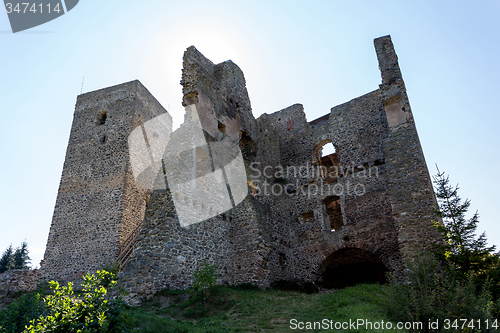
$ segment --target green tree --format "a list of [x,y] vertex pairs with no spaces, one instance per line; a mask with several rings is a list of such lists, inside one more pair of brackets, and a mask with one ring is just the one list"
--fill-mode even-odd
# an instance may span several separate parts
[[0,259],[0,274],[8,270],[15,269],[28,269],[30,268],[29,264],[31,260],[29,256],[28,246],[25,240],[21,245],[21,246],[15,249],[12,248],[12,244],[5,250]]
[[199,264],[197,271],[192,274],[193,284],[192,289],[200,294],[201,297],[202,313],[205,313],[205,302],[210,296],[210,287],[216,284],[217,280],[217,276],[216,272],[218,266],[210,264],[207,260],[205,260]]
[[25,240],[18,249],[17,247],[12,257],[13,267],[13,269],[27,269],[31,266],[29,266],[30,260],[27,242]]
[[477,274],[481,274],[489,270],[498,265],[498,255],[491,255],[496,246],[487,246],[486,233],[476,236],[476,231],[480,217],[476,211],[471,218],[467,219],[466,214],[470,206],[470,199],[463,201],[458,194],[459,186],[450,186],[449,177],[438,170],[437,175],[433,177],[439,206],[436,211],[437,215],[443,222],[433,221],[437,229],[442,235],[444,243],[436,245],[436,253],[439,259],[452,265],[460,277],[464,278],[470,272]]
[[13,265],[13,254],[12,243],[4,252],[1,257],[0,260],[0,273],[2,273],[6,271],[11,269]]
[[209,297],[209,288],[216,284],[217,276],[216,272],[217,270],[217,266],[211,264],[205,259],[198,267],[197,271],[193,273],[193,289],[203,292],[204,296]]

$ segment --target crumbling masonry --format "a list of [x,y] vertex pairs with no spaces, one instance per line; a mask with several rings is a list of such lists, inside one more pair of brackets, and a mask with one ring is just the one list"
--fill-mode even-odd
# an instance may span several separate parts
[[[168,113],[138,80],[80,95],[77,99],[68,147],[42,269],[42,279],[74,280],[118,259],[122,266],[120,282],[133,298],[146,297],[164,288],[187,288],[191,283],[191,275],[203,259],[217,264],[220,281],[235,284],[249,282],[266,287],[280,280],[314,283],[327,288],[341,287],[361,282],[382,282],[387,270],[399,270],[402,258],[429,247],[438,237],[431,221],[436,202],[396,55],[390,37],[384,36],[374,41],[382,78],[379,89],[332,108],[328,114],[311,122],[307,121],[302,105],[296,104],[277,112],[254,119],[242,71],[231,61],[214,64],[193,47],[187,48],[183,60],[183,105],[196,105],[206,141],[240,145],[248,182],[246,198],[230,210],[190,226],[181,226],[167,178],[167,188],[148,190],[138,185],[131,166],[128,138],[133,131],[148,121]],[[329,142],[335,146],[335,153],[322,157],[322,147]],[[163,168],[174,161],[162,160]]]

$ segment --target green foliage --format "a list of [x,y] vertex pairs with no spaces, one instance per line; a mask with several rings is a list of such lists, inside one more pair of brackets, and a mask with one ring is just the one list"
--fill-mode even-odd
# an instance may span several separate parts
[[12,258],[14,269],[28,269],[30,260],[27,242],[25,241],[24,241],[19,248],[16,249]]
[[[206,306],[209,310],[202,315],[196,307],[200,302],[200,294],[188,298],[188,291],[175,291],[161,292],[162,296],[157,295],[140,307],[133,310],[140,332],[153,332],[157,333],[172,332],[291,332],[289,321],[293,318],[305,322],[317,322],[326,318],[336,321],[355,321],[361,318],[372,322],[389,321],[385,307],[392,301],[388,294],[389,287],[381,285],[369,285],[366,284],[326,293],[307,294],[303,293],[278,290],[269,288],[264,290],[258,288],[251,290],[244,290],[237,288],[222,286],[215,286],[211,288],[211,298],[206,301]],[[374,330],[360,328],[348,332],[374,332]],[[404,332],[406,331],[394,329],[385,332]],[[308,332],[322,332],[327,330],[308,330]],[[294,331],[303,331],[298,329]]]
[[[192,274],[193,283],[192,290],[196,293],[194,293],[193,297],[201,297],[201,314],[204,315],[205,311],[205,302],[210,296],[210,288],[217,283],[217,278],[217,266],[210,264],[206,259],[198,266],[198,270]],[[195,311],[192,316],[198,316],[199,311]]]
[[70,281],[67,286],[61,286],[58,282],[50,281],[49,284],[53,294],[46,296],[43,300],[48,314],[30,322],[30,326],[26,328],[24,332],[34,333],[35,332],[52,332],[57,333],[84,332],[130,332],[131,323],[127,314],[124,310],[124,304],[120,298],[115,298],[109,297],[106,287],[111,288],[115,287],[117,282],[114,274],[101,270],[94,275],[88,274],[84,275],[82,286],[83,294],[79,297],[74,296],[73,285]]
[[108,272],[115,274],[119,274],[118,273],[120,270],[120,263],[117,261],[114,261],[102,266],[101,269]]
[[193,273],[193,289],[197,291],[202,291],[205,296],[209,297],[209,288],[216,284],[217,278],[217,266],[211,264],[205,259],[198,267],[197,271]]
[[[472,274],[477,287],[488,285],[494,301],[500,302],[500,257],[498,253],[493,253],[495,246],[488,246],[485,232],[476,237],[476,231],[480,217],[477,212],[470,218],[466,219],[466,214],[470,206],[470,200],[462,201],[458,194],[459,186],[452,187],[449,183],[449,177],[438,171],[437,175],[433,178],[439,205],[436,213],[443,223],[433,222],[443,237],[443,243],[435,246],[435,253],[439,259],[454,268],[453,273],[457,279],[465,279]],[[495,314],[500,315],[500,307],[494,307],[499,310]]]
[[465,278],[470,271],[476,274],[483,274],[487,271],[499,266],[499,259],[498,255],[491,255],[496,246],[488,247],[485,233],[483,233],[476,238],[476,231],[479,220],[479,216],[477,212],[469,219],[465,217],[470,205],[470,200],[462,201],[458,194],[458,184],[454,187],[449,184],[449,177],[438,171],[437,175],[433,177],[439,206],[436,212],[437,216],[442,220],[442,224],[436,221],[434,223],[438,231],[442,234],[444,242],[443,244],[436,245],[436,253],[439,259],[447,262],[453,266],[460,278]]
[[[403,322],[419,322],[426,323],[437,319],[441,322],[446,319],[472,318],[476,320],[482,320],[490,318],[493,305],[487,284],[478,293],[471,274],[465,279],[457,279],[455,274],[448,268],[442,267],[433,255],[425,254],[414,260],[407,262],[403,278],[399,277],[393,272],[389,277],[391,289],[391,302],[389,306],[389,314],[395,320]],[[434,332],[424,324],[423,332]]]
[[5,250],[0,259],[0,273],[2,273],[8,270],[12,269],[13,264],[12,263],[12,258],[13,252],[12,245],[8,245],[10,246]]
[[5,250],[0,259],[0,274],[8,270],[15,269],[26,269],[30,268],[29,265],[30,259],[28,255],[29,252],[27,244],[25,240],[19,247],[14,250],[11,245]]
[[35,292],[24,294],[5,307],[3,310],[0,310],[0,332],[5,333],[15,333],[22,332],[25,327],[29,322],[43,314],[45,309],[42,300],[44,293],[43,289]]
[[[438,170],[437,176],[433,177],[439,206],[436,210],[437,215],[442,221],[433,221],[437,229],[442,235],[443,242],[436,245],[432,253],[422,255],[407,263],[404,276],[397,276],[393,273],[390,277],[390,284],[393,289],[391,306],[389,310],[390,314],[395,320],[404,321],[417,321],[425,323],[437,320],[469,318],[482,321],[486,319],[496,318],[500,313],[500,302],[493,302],[500,294],[500,260],[498,254],[493,254],[495,246],[488,247],[485,232],[477,237],[476,232],[479,220],[477,211],[471,218],[466,218],[466,214],[470,206],[470,200],[462,201],[458,194],[459,187],[450,185],[448,176]],[[434,332],[428,326],[424,325],[423,329],[427,332]]]
[[137,309],[135,312],[135,318],[140,324],[140,328],[139,332],[144,333],[209,333],[230,332],[222,320],[218,318],[204,318],[200,319],[195,322],[188,322],[155,315],[141,309]]

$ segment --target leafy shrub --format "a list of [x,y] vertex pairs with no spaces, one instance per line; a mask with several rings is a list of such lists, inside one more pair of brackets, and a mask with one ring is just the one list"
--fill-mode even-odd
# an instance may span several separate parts
[[[206,260],[199,264],[198,270],[192,274],[193,284],[192,289],[194,292],[194,296],[193,294],[194,300],[201,296],[201,314],[203,315],[205,312],[205,302],[210,296],[210,288],[217,283],[217,266],[211,264]],[[187,316],[192,317],[198,316],[200,311],[197,309],[192,313],[188,313]]]
[[205,297],[209,297],[209,288],[216,284],[217,276],[216,272],[218,266],[210,264],[207,260],[204,260],[198,267],[197,271],[193,273],[193,289],[197,291],[202,291]]
[[48,314],[31,321],[30,326],[26,328],[24,332],[32,333],[37,332],[72,333],[70,332],[131,332],[131,322],[125,310],[124,312],[125,305],[120,298],[113,298],[109,297],[106,287],[112,288],[116,286],[115,274],[102,270],[93,275],[89,274],[84,275],[82,286],[83,294],[78,297],[74,296],[73,285],[70,281],[67,286],[61,286],[58,282],[50,281],[49,284],[53,294],[45,296],[43,300]]
[[101,269],[102,270],[112,273],[116,275],[120,270],[120,263],[117,261],[111,261],[113,262],[109,262],[109,263],[102,266]]
[[43,302],[43,291],[38,291],[36,292],[28,293],[21,296],[8,305],[2,310],[0,310],[0,332],[5,333],[15,333],[22,332],[26,325],[28,325],[32,320],[37,318],[44,313],[45,308]]
[[418,259],[408,262],[403,276],[398,277],[395,273],[389,275],[390,286],[392,287],[391,294],[392,301],[389,305],[389,314],[395,320],[403,322],[423,322],[423,332],[439,332],[439,330],[433,330],[426,326],[428,322],[437,320],[441,323],[446,319],[471,318],[482,321],[491,317],[492,305],[491,298],[486,285],[478,294],[473,279],[473,275],[469,275],[467,279],[457,279],[455,274],[445,267],[441,267],[437,260],[432,255],[423,255]]

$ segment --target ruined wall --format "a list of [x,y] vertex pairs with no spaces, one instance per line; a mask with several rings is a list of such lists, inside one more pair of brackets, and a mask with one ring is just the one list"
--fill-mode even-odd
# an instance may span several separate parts
[[[183,62],[183,104],[188,107],[184,124],[170,135],[170,140],[161,158],[162,172],[155,174],[157,187],[150,191],[139,186],[133,174],[125,138],[139,125],[146,136],[146,122],[166,112],[138,81],[79,96],[72,131],[42,272],[44,276],[70,279],[116,257],[118,249],[139,226],[139,236],[133,245],[134,251],[122,269],[120,282],[130,294],[129,302],[134,303],[164,288],[185,288],[191,285],[191,276],[202,260],[218,265],[219,282],[234,284],[249,282],[266,287],[281,280],[308,282],[327,288],[335,288],[358,282],[383,282],[386,270],[400,270],[402,256],[412,256],[415,245],[425,249],[439,237],[431,222],[436,201],[390,37],[386,36],[374,41],[382,75],[382,83],[379,89],[332,108],[328,114],[308,123],[302,104],[296,104],[275,113],[253,117],[242,71],[231,60],[215,65],[192,46],[185,51]],[[205,199],[199,201],[185,183],[205,184],[205,174],[218,173],[230,193],[230,209],[206,215],[203,207],[210,211],[218,195],[216,187],[204,186]],[[218,157],[230,161],[240,149],[244,163],[237,172],[246,172],[248,184],[240,201],[232,191],[231,171],[217,161]],[[322,145],[332,142],[336,153],[322,157]],[[106,112],[110,119],[100,126],[102,112]],[[228,147],[226,155],[219,153],[215,147]],[[195,224],[182,220],[187,216]],[[156,143],[148,141],[148,148]]]
[[430,249],[433,242],[440,238],[437,231],[432,224],[432,220],[436,220],[434,209],[438,206],[433,190],[431,178],[429,174],[419,139],[404,83],[398,63],[398,59],[391,40],[388,36],[375,39],[374,43],[382,76],[382,83],[380,87],[381,97],[389,125],[388,134],[382,145],[386,161],[389,193],[391,198],[392,209],[398,232],[398,243],[402,253],[408,256],[418,255],[422,250]]
[[63,170],[45,254],[41,267],[43,279],[73,280],[81,277],[86,272],[91,272],[115,260],[120,246],[132,231],[142,222],[148,190],[135,186],[129,159],[128,136],[134,128],[155,116],[166,112],[138,80],[122,84],[78,96]]
[[[267,219],[271,229],[274,249],[270,259],[271,276],[270,281],[285,280],[322,282],[322,274],[325,269],[324,261],[334,252],[346,248],[362,249],[374,255],[389,269],[398,269],[398,257],[397,234],[394,224],[388,192],[382,142],[387,135],[387,124],[379,91],[375,91],[332,109],[329,116],[307,123],[302,105],[296,105],[269,115],[264,115],[258,119],[259,124],[266,123],[267,131],[272,131],[272,145],[264,137],[262,142],[258,142],[259,153],[268,156],[281,156],[278,162],[273,164],[267,159],[260,167],[259,177],[254,177],[251,181],[260,186],[261,192],[257,197],[261,202],[268,202],[271,208]],[[336,153],[340,163],[334,172],[338,175],[329,179],[322,176],[316,153],[325,142],[332,142],[336,148]],[[326,202],[332,198],[338,198],[343,225],[333,232]],[[273,150],[267,151],[268,146]]]
[[[166,189],[153,191],[147,205],[146,214],[134,252],[121,273],[121,282],[130,294],[129,302],[133,303],[136,295],[149,295],[163,288],[185,288],[191,285],[191,276],[203,259],[218,265],[220,281],[233,284],[251,282],[262,285],[266,282],[268,273],[266,257],[271,248],[263,211],[254,198],[248,197],[239,203],[231,196],[233,206],[231,210],[197,223],[182,226],[174,202],[174,196],[179,196],[182,204],[205,205],[210,206],[209,202],[181,201],[187,193],[175,190],[172,185],[193,172],[200,163],[211,164],[210,172],[218,171],[212,145],[221,143],[239,148],[242,135],[246,138],[246,142],[251,148],[255,127],[255,120],[252,114],[243,74],[235,64],[229,61],[215,65],[191,46],[185,53],[182,83],[184,95],[183,104],[196,106],[197,114],[194,118],[199,118],[204,134],[203,142],[193,136],[196,129],[192,114],[186,113],[184,124],[172,134],[163,158],[166,171],[165,177]],[[171,156],[172,150],[182,146],[189,147],[180,154]],[[186,151],[207,157],[193,161]],[[195,220],[198,207],[193,207],[191,217]],[[195,139],[197,147],[188,149]],[[245,182],[245,195],[249,191]],[[245,160],[252,157],[242,154]],[[202,181],[199,175],[194,181]],[[213,197],[218,195],[214,188]]]
[[[424,202],[408,200],[412,192],[422,190],[434,199],[430,182],[417,186],[412,175],[403,171],[416,169],[420,175],[424,173],[418,159],[407,158],[407,154],[423,154],[414,129],[395,135],[394,128],[407,121],[400,110],[388,102],[386,72],[388,66],[392,72],[395,63],[387,64],[394,52],[391,44],[384,49],[377,48],[383,80],[382,88],[330,109],[331,113],[308,123],[302,105],[298,104],[271,114],[264,114],[256,120],[252,116],[242,72],[231,62],[214,65],[193,47],[185,52],[183,76],[184,104],[197,104],[208,142],[220,140],[238,141],[245,160],[250,195],[240,205],[225,213],[188,228],[179,228],[168,190],[162,196],[163,204],[153,200],[148,206],[148,211],[162,212],[162,206],[171,208],[171,221],[161,213],[145,219],[144,234],[129,265],[135,269],[124,271],[130,291],[143,295],[149,283],[150,293],[163,287],[182,288],[191,285],[190,277],[201,260],[208,259],[219,266],[220,281],[231,283],[251,282],[266,286],[280,280],[311,282],[328,287],[344,285],[334,279],[356,281],[357,272],[373,270],[367,281],[382,281],[386,270],[401,269],[400,254],[408,255],[410,246],[435,240],[437,235],[429,222],[434,205]],[[336,153],[329,157],[320,157],[321,147],[329,141],[336,147]],[[402,222],[398,212],[403,206],[412,217]],[[400,76],[397,82],[400,94],[405,94]],[[352,272],[340,279],[337,274],[345,270]],[[391,42],[389,37],[384,37],[375,44]],[[170,259],[165,261],[165,253],[176,253]],[[418,233],[413,232],[420,222],[424,223]],[[391,144],[401,150],[387,149]],[[208,247],[199,244],[215,244]],[[326,169],[325,160],[330,163]]]
[[0,274],[0,297],[20,291],[32,291],[36,289],[39,282],[40,274],[40,270],[14,269],[16,270],[10,270]]

